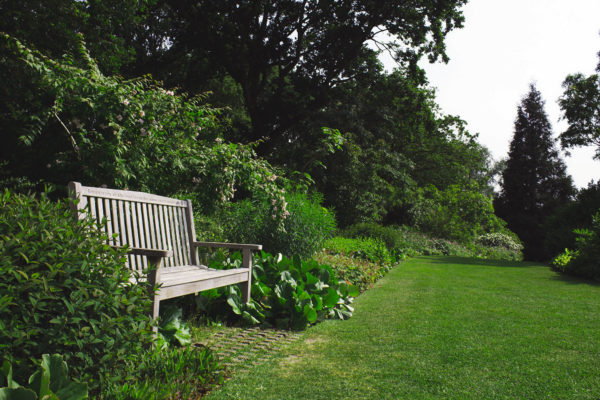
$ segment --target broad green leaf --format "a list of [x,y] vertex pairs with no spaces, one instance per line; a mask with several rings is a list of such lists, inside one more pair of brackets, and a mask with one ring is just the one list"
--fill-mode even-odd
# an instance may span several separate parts
[[317,313],[315,309],[309,305],[308,304],[304,306],[303,314],[310,323],[314,323],[317,319]]
[[20,387],[18,388],[0,388],[0,400],[37,400],[37,395],[33,390],[25,388]]
[[328,292],[323,298],[323,305],[328,308],[331,308],[335,306],[340,298],[337,292],[337,291],[332,288],[328,288]]

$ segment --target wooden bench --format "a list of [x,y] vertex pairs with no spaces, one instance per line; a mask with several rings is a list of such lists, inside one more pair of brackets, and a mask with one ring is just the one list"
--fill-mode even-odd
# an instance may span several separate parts
[[[252,250],[260,250],[262,245],[209,242],[200,242],[196,240],[191,201],[171,198],[140,192],[81,186],[79,182],[69,182],[69,188],[73,201],[73,207],[79,218],[84,218],[87,212],[100,223],[105,218],[107,223],[102,226],[109,238],[114,238],[109,244],[115,247],[127,246],[129,250],[127,262],[128,267],[140,274],[152,265],[156,266],[146,278],[150,285],[159,284],[159,290],[154,294],[152,317],[158,318],[160,301],[218,287],[241,283],[245,302],[250,301]],[[224,270],[212,269],[200,264],[197,251],[198,247],[238,249],[243,252],[242,268]]]

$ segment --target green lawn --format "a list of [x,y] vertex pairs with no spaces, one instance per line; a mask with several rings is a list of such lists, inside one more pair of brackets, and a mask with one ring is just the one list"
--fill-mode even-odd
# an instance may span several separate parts
[[236,373],[222,388],[210,394],[209,399],[516,399],[600,399],[600,285],[561,277],[545,266],[523,263],[498,262],[446,257],[414,258],[396,267],[372,289],[357,298],[355,315],[349,321],[326,321],[306,331],[300,340],[272,360],[244,373]]

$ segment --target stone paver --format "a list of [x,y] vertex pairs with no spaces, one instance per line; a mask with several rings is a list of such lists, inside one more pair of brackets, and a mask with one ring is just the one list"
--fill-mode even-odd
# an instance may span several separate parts
[[246,371],[253,367],[257,366],[266,361],[285,346],[299,339],[301,335],[296,332],[276,330],[274,329],[262,329],[254,327],[245,329],[237,328],[232,328],[220,331],[196,345],[209,347],[213,350],[227,369],[238,372]]

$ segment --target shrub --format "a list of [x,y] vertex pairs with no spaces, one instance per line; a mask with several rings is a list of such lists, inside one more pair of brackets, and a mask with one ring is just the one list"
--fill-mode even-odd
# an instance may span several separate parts
[[334,238],[327,240],[325,244],[326,251],[331,254],[342,254],[349,257],[363,259],[375,263],[390,265],[395,261],[390,252],[383,242],[378,239],[370,237],[347,238],[341,237],[334,237]]
[[356,286],[361,293],[372,287],[373,284],[387,273],[390,269],[389,265],[376,262],[372,262],[359,258],[355,258],[341,253],[333,252],[326,248],[325,250],[315,255],[314,260],[322,264],[330,265],[339,279],[346,281],[348,284]]
[[551,261],[551,265],[553,269],[559,272],[566,273],[570,264],[572,260],[578,256],[578,251],[571,251],[567,248],[565,248],[564,252],[558,255]]
[[39,200],[29,195],[17,195],[6,191],[0,197],[0,357],[13,363],[17,379],[24,379],[25,371],[33,369],[43,353],[60,353],[65,357],[74,375],[90,384],[90,389],[97,389],[100,382],[109,379],[116,379],[115,370],[124,370],[135,376],[136,356],[152,342],[151,302],[146,286],[129,284],[130,273],[124,263],[124,251],[113,250],[107,244],[107,237],[97,232],[92,220],[75,221],[67,201],[52,203],[44,194]]
[[478,191],[476,187],[464,187],[460,185],[451,185],[444,190],[439,190],[432,186],[427,187],[422,191],[419,201],[415,202],[410,212],[413,225],[423,232],[427,232],[437,237],[464,243],[471,243],[475,237],[486,232],[493,232],[501,230],[505,223],[494,214],[494,209],[490,198]]
[[273,205],[258,201],[244,200],[225,205],[221,214],[221,219],[224,230],[224,234],[230,241],[250,243],[260,243],[266,251],[274,253],[282,253],[288,256],[295,255],[306,258],[312,256],[316,251],[320,250],[325,240],[330,237],[336,228],[335,216],[332,212],[321,206],[322,198],[319,194],[296,193],[286,193],[284,204],[285,210],[282,216],[283,222],[273,211]]
[[495,232],[493,233],[488,233],[481,235],[477,237],[475,242],[485,246],[494,247],[501,247],[518,252],[523,251],[523,246],[518,238],[515,234]]
[[600,280],[600,210],[592,218],[591,229],[577,229],[573,231],[577,235],[576,242],[576,250],[571,252],[567,249],[553,260],[552,264],[555,269],[561,272],[589,279]]
[[368,237],[378,239],[384,242],[389,251],[400,248],[401,242],[401,237],[395,228],[388,226],[384,226],[374,223],[359,223],[348,227],[344,231],[344,236],[353,238],[362,237]]

